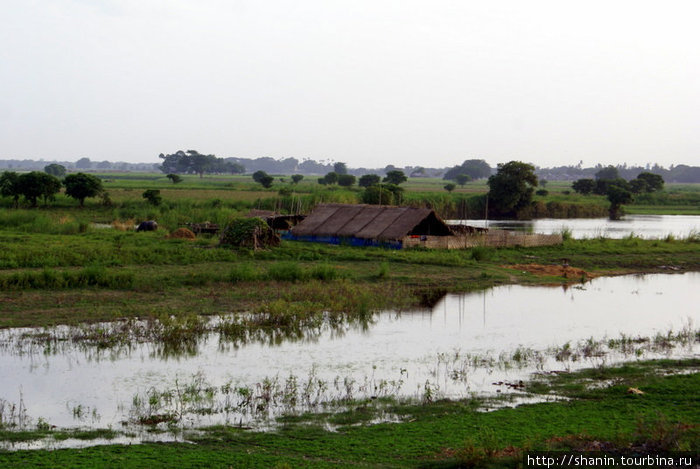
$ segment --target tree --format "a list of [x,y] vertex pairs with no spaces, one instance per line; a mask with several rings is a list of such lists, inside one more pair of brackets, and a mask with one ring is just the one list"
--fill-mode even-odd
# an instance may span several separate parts
[[66,168],[62,165],[53,163],[44,167],[44,172],[58,178],[63,178],[66,174]]
[[339,175],[346,175],[348,172],[346,163],[342,162],[335,162],[333,166],[333,171]]
[[0,177],[0,194],[4,197],[12,197],[15,208],[17,208],[19,204],[19,199],[22,194],[21,193],[19,185],[19,176],[16,172],[8,171],[4,171]]
[[380,205],[394,205],[394,194],[389,188],[385,186],[374,185],[366,188],[362,195],[362,199],[363,203],[367,204]]
[[638,175],[636,179],[642,181],[646,182],[646,192],[653,192],[658,191],[663,189],[664,185],[664,181],[663,177],[657,174],[652,173],[648,172],[643,172]]
[[322,184],[326,185],[330,185],[335,184],[338,182],[338,177],[339,175],[335,172],[329,172],[323,177],[324,183]]
[[629,181],[630,187],[631,192],[635,194],[639,194],[647,192],[650,192],[647,182],[643,179],[634,179]]
[[375,174],[368,174],[361,176],[359,179],[358,185],[361,187],[368,187],[379,184],[381,180],[380,176]]
[[191,170],[197,174],[202,178],[204,173],[209,171],[215,164],[217,159],[214,155],[207,155],[201,154],[195,150],[188,150],[187,153],[190,158],[190,166]]
[[422,177],[426,175],[426,171],[425,168],[421,167],[417,167],[410,172],[410,177]]
[[91,160],[87,157],[83,157],[76,161],[75,166],[76,168],[81,169],[90,169],[92,166]]
[[91,175],[80,172],[78,173],[67,175],[64,180],[64,184],[66,188],[66,195],[78,200],[80,207],[84,207],[84,200],[89,197],[95,197],[103,192],[102,180],[92,175]]
[[271,188],[274,181],[274,177],[267,175],[265,175],[260,178],[259,183],[265,188]]
[[387,172],[386,176],[382,181],[391,184],[398,185],[402,183],[407,181],[407,178],[403,171],[399,170],[394,170]]
[[510,217],[518,217],[521,211],[531,205],[534,189],[538,184],[538,180],[536,175],[534,166],[518,161],[511,161],[507,163],[498,165],[497,173],[489,177],[488,182],[489,188],[488,199],[491,203],[491,208],[494,213],[499,216]]
[[619,186],[624,187],[630,190],[630,188],[626,180],[620,177],[613,179],[597,179],[595,182],[595,186],[592,193],[599,195],[607,195],[609,186],[615,184]]
[[461,165],[455,166],[446,172],[442,179],[449,180],[454,180],[460,174],[468,174],[473,180],[486,178],[490,176],[492,172],[490,165],[484,159],[472,159],[470,160],[465,160]]
[[141,196],[148,201],[151,205],[157,206],[162,203],[162,197],[160,194],[160,190],[148,189]]
[[295,174],[291,176],[292,182],[294,184],[298,184],[302,179],[303,181],[304,176],[300,174]]
[[[241,164],[235,162],[227,161],[222,163],[221,168],[221,172],[233,174],[243,174],[245,171],[245,167]],[[216,161],[223,161],[220,158]]]
[[22,196],[29,202],[32,207],[36,207],[38,198],[43,198],[45,205],[51,199],[53,199],[55,194],[59,192],[61,187],[61,182],[56,177],[40,171],[32,171],[32,172],[19,175],[17,181],[17,189]]
[[460,174],[455,177],[455,181],[462,187],[468,182],[472,179],[470,175],[464,174]]
[[172,173],[165,176],[169,179],[175,184],[182,182],[183,179],[178,175],[173,173]]
[[595,178],[598,180],[611,180],[616,179],[620,177],[618,169],[615,167],[610,165],[602,169],[595,173]]
[[449,183],[444,186],[444,189],[451,193],[456,187],[457,186],[453,183]]
[[190,156],[183,151],[180,150],[173,154],[165,155],[161,153],[158,157],[164,160],[160,167],[161,171],[167,174],[170,173],[183,174],[189,172],[190,164]]
[[587,178],[577,180],[572,184],[572,188],[574,191],[583,195],[587,195],[592,193],[594,189],[596,184],[594,180]]
[[338,184],[341,186],[345,187],[349,187],[355,184],[357,178],[353,175],[345,174],[341,174],[339,175],[338,176]]
[[265,171],[259,170],[255,172],[252,175],[253,180],[258,183],[261,183],[262,179],[268,175]]
[[180,150],[173,154],[165,155],[161,153],[158,158],[163,159],[163,163],[158,167],[162,172],[168,174],[197,174],[202,178],[204,173],[216,173],[221,174],[225,173],[238,174],[245,172],[245,167],[237,162],[227,159],[219,158],[214,155],[208,155],[202,154],[195,150],[190,150],[184,151]]
[[633,197],[628,188],[617,184],[612,184],[608,187],[607,196],[608,200],[610,201],[609,214],[611,220],[616,220],[620,219],[622,214],[621,209],[623,204],[629,203],[633,201]]

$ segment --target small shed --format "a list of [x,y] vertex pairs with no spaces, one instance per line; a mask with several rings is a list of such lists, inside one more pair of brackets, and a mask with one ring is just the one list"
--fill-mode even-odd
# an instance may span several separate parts
[[399,249],[410,239],[418,240],[433,237],[452,236],[452,231],[431,209],[391,206],[336,204],[320,204],[301,222],[292,228],[285,237],[287,239],[338,244],[347,244],[359,246],[381,246]]

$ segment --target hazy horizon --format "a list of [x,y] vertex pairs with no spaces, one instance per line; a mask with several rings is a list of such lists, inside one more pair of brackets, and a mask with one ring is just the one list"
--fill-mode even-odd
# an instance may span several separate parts
[[264,157],[343,161],[351,167],[417,166],[452,167],[467,159],[484,159],[491,165],[517,159],[545,167],[567,165],[624,164],[697,165],[700,160],[700,53],[700,29],[695,26],[700,7],[696,2],[593,1],[578,5],[553,1],[474,2],[398,0],[373,2],[267,1],[55,0],[6,0],[0,22],[0,139],[3,143],[0,159],[124,161],[134,163],[159,163],[158,154],[190,149],[223,157],[255,158]]

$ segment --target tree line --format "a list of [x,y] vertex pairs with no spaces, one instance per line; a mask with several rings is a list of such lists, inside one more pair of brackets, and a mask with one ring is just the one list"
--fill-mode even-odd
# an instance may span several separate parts
[[55,196],[64,186],[66,195],[77,200],[82,208],[86,198],[95,197],[104,193],[101,179],[92,175],[79,172],[72,174],[65,175],[65,168],[60,165],[53,164],[47,166],[44,172],[36,171],[19,174],[12,171],[6,171],[0,174],[0,196],[11,198],[15,207],[19,207],[21,197],[32,207],[36,207],[41,198],[46,206],[51,201],[55,200]]
[[595,173],[595,179],[591,178],[584,178],[576,180],[572,185],[572,189],[576,192],[585,195],[593,194],[606,196],[610,202],[610,219],[619,219],[621,215],[621,208],[623,204],[631,203],[634,199],[634,195],[638,194],[655,192],[663,189],[664,185],[664,180],[662,176],[649,172],[643,172],[637,175],[637,177],[628,181],[620,176],[619,170],[613,166],[608,166]]
[[198,174],[201,178],[205,174],[241,174],[245,172],[245,167],[241,164],[211,155],[202,154],[195,150],[191,150],[183,151],[181,150],[171,154],[166,155],[162,153],[158,157],[163,160],[160,169],[163,173],[170,174]]

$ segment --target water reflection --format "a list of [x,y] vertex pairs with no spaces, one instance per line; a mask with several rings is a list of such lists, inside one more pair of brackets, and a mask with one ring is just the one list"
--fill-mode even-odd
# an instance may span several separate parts
[[479,227],[485,227],[542,234],[553,234],[560,233],[565,229],[571,231],[572,237],[576,239],[588,239],[602,237],[619,239],[632,235],[649,239],[663,239],[670,235],[676,238],[683,238],[700,233],[700,216],[676,215],[626,215],[620,220],[610,220],[606,218],[582,219],[547,219],[525,220],[453,220],[448,223],[463,224]]
[[[243,423],[268,418],[281,412],[323,408],[326,403],[388,395],[419,398],[462,397],[476,393],[521,392],[506,385],[525,380],[531,372],[572,369],[628,359],[696,355],[700,273],[599,278],[573,287],[502,286],[478,293],[438,296],[426,292],[426,308],[398,313],[389,311],[354,318],[325,314],[300,327],[269,327],[269,318],[226,316],[209,320],[185,319],[164,324],[133,321],[70,328],[6,330],[2,335],[0,397],[10,404],[22,402],[31,417],[42,418],[56,426],[93,425],[117,425],[123,421],[150,421],[169,418],[186,425],[232,422]],[[120,340],[109,338],[109,326],[120,333]],[[267,327],[246,329],[252,320]],[[192,333],[185,339],[184,330]]]

